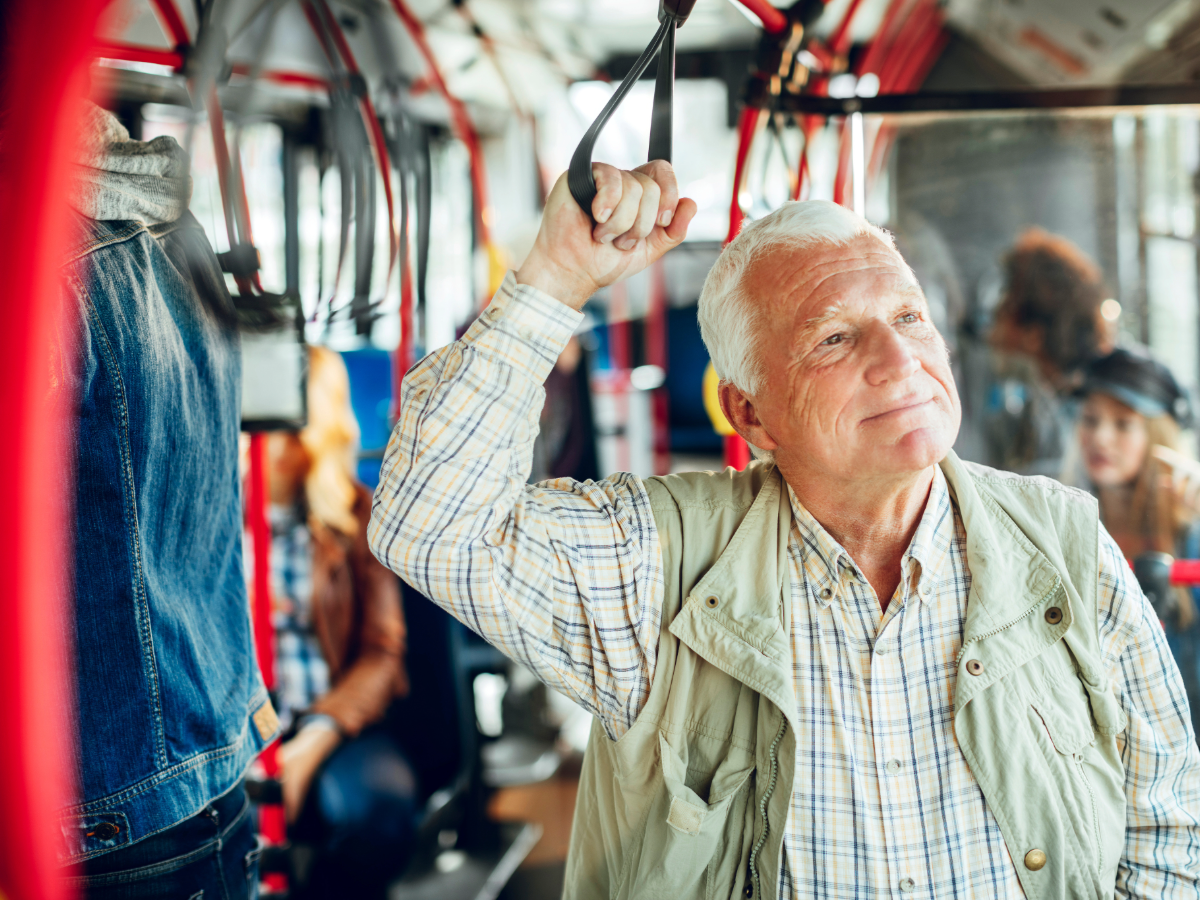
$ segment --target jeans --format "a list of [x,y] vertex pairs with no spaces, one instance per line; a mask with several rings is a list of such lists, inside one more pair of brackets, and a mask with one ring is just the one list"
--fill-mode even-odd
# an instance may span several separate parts
[[82,866],[84,875],[71,879],[85,900],[139,900],[143,898],[168,898],[182,900],[252,900],[257,894],[259,848],[256,833],[256,817],[240,782],[235,789],[213,802],[198,814],[164,831],[129,846],[88,860]]
[[293,885],[292,896],[299,899],[344,896],[365,900],[384,897],[387,883],[401,873],[412,849],[419,815],[415,774],[402,751],[382,727],[376,727],[345,743],[327,760],[314,782],[299,819],[289,833],[294,843],[310,847],[314,856],[303,877]]

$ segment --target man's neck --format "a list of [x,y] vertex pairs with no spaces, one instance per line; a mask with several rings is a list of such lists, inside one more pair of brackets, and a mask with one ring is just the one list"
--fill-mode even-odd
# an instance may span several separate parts
[[791,470],[784,464],[780,464],[781,473],[798,499],[815,519],[849,554],[873,588],[884,610],[887,606],[902,578],[901,562],[918,527],[928,499],[934,476],[933,466],[900,478],[868,482],[842,482],[812,472]]

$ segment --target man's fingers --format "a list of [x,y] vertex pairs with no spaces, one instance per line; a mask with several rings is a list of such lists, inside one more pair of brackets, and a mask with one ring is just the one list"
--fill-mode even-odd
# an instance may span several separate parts
[[660,191],[657,213],[655,219],[657,224],[664,227],[669,226],[675,214],[679,199],[679,193],[677,180],[672,165],[664,160],[655,160],[638,167],[635,171],[646,175],[653,179],[658,186]]
[[643,189],[641,183],[629,171],[619,171],[620,179],[620,198],[612,209],[612,214],[605,222],[599,223],[593,231],[593,238],[600,243],[610,243],[630,229],[637,219]]
[[629,229],[614,241],[614,246],[621,250],[630,250],[642,239],[648,236],[654,230],[658,218],[660,190],[656,182],[647,175],[635,170],[631,174],[641,187],[642,192],[635,220]]
[[602,225],[608,222],[621,199],[624,172],[610,165],[602,163],[594,163],[592,167],[593,178],[596,184],[597,192],[592,204],[592,216],[598,224]]
[[665,236],[673,245],[682,242],[686,236],[688,228],[698,209],[697,204],[690,198],[683,198],[677,202],[674,214],[669,224],[664,230]]

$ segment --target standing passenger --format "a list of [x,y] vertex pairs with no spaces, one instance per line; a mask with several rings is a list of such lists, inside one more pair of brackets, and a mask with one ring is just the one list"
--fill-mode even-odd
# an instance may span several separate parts
[[1004,258],[1005,290],[995,314],[989,341],[997,350],[1033,364],[1023,385],[1026,395],[1015,420],[1006,413],[988,423],[991,462],[1001,468],[1025,474],[1060,477],[1073,440],[1072,430],[1077,410],[1071,393],[1078,385],[1084,366],[1113,348],[1111,329],[1100,312],[1106,295],[1100,268],[1067,238],[1034,227],[1023,233]]
[[425,358],[404,380],[399,421],[385,459],[369,533],[374,551],[414,586],[597,715],[581,778],[566,875],[567,898],[1070,897],[1195,898],[1200,887],[1200,754],[1191,739],[1186,696],[1157,621],[1086,493],[961,462],[951,450],[961,415],[944,342],[931,324],[923,294],[887,234],[842,207],[820,202],[791,203],[746,227],[709,272],[698,310],[729,422],[769,459],[739,471],[525,485],[544,378],[581,317],[577,311],[597,288],[639,271],[683,239],[696,204],[679,198],[670,165],[655,161],[629,173],[596,164],[595,221],[575,205],[563,177],[553,189],[534,250],[460,341]]
[[190,190],[188,157],[169,136],[136,143],[112,115],[92,106],[85,124],[88,151],[81,165],[74,205],[83,215],[66,279],[80,322],[73,390],[77,399],[74,515],[75,651],[78,721],[76,754],[79,803],[61,813],[62,862],[82,864],[74,885],[90,898],[163,897],[251,898],[257,889],[257,841],[253,814],[241,783],[247,767],[278,732],[278,721],[257,668],[242,566],[238,463],[241,384],[240,348],[234,309],[214,253],[187,206]]
[[[1101,520],[1129,561],[1148,551],[1190,558],[1200,557],[1200,464],[1181,452],[1180,429],[1191,425],[1191,408],[1186,395],[1168,368],[1148,356],[1120,348],[1089,366],[1081,392],[1084,398],[1078,426],[1081,461],[1090,486],[1098,498]],[[1194,591],[1178,587],[1175,592],[1175,610],[1164,623],[1168,642],[1178,663],[1188,695],[1195,732],[1200,728],[1200,627],[1197,622]]]

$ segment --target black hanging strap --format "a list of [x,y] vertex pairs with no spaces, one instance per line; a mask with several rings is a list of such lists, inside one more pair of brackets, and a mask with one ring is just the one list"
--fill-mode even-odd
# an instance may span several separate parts
[[697,0],[660,0],[659,17],[660,25],[651,41],[585,134],[574,153],[568,171],[568,185],[573,197],[582,209],[589,214],[597,191],[592,172],[592,155],[595,142],[611,116],[658,53],[659,59],[652,114],[648,159],[671,160],[672,142],[672,108],[675,61],[675,31],[688,17]]

